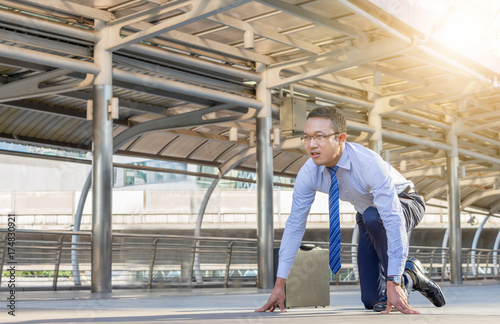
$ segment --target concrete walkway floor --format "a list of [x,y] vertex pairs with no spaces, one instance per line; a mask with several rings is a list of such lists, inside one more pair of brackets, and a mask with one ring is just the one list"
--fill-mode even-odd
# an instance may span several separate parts
[[15,316],[8,315],[8,292],[1,291],[0,323],[50,324],[75,323],[181,323],[235,324],[282,323],[388,323],[500,323],[500,281],[476,281],[466,282],[462,285],[441,284],[448,304],[440,309],[435,307],[416,291],[410,295],[410,305],[421,311],[421,315],[405,315],[395,312],[388,315],[383,315],[363,309],[358,286],[331,286],[331,306],[324,308],[293,308],[284,313],[254,313],[253,310],[261,306],[267,301],[270,291],[247,288],[174,290],[170,289],[140,290],[115,290],[107,296],[92,294],[88,291],[15,291]]

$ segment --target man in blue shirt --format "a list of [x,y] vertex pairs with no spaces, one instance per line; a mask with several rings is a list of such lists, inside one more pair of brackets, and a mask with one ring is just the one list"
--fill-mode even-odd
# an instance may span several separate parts
[[336,174],[340,199],[350,202],[357,211],[356,220],[359,230],[358,257],[358,269],[362,302],[367,309],[389,313],[393,306],[403,313],[415,314],[420,312],[410,307],[407,296],[410,290],[418,290],[437,307],[444,306],[445,300],[442,292],[437,284],[425,276],[423,268],[419,261],[413,258],[407,260],[409,247],[406,234],[417,226],[424,214],[425,205],[421,197],[417,195],[412,182],[407,180],[396,170],[376,153],[358,144],[346,142],[346,121],[340,110],[335,107],[318,107],[309,113],[305,126],[303,140],[307,152],[310,158],[299,171],[294,188],[292,207],[284,232],[280,249],[277,279],[272,293],[267,303],[256,311],[274,311],[277,305],[284,312],[284,286],[300,245],[305,229],[308,215],[317,190],[328,194],[332,179],[326,167],[338,167]]

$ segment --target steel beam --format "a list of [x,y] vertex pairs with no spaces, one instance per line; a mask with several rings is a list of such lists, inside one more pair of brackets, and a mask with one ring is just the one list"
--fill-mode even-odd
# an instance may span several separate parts
[[[487,119],[485,120],[498,118],[500,115],[500,113],[496,107],[492,106],[487,108],[493,110],[488,112],[483,113],[479,113],[461,117],[460,120],[462,120],[464,124],[478,119]],[[474,104],[478,104],[476,99],[475,101],[474,99]],[[485,103],[480,103],[483,104]]]
[[114,61],[124,64],[128,66],[136,67],[142,70],[150,71],[154,71],[155,74],[167,76],[171,79],[175,79],[182,80],[187,83],[193,83],[199,85],[205,85],[212,88],[222,89],[228,92],[238,92],[242,93],[247,90],[249,90],[249,87],[244,85],[242,81],[237,83],[235,82],[229,82],[222,78],[218,79],[211,75],[210,77],[179,70],[180,66],[176,66],[176,68],[165,67],[156,63],[150,63],[135,59],[117,55],[115,53],[115,57]]
[[279,33],[272,29],[272,27],[258,22],[249,23],[223,14],[219,14],[206,18],[209,20],[243,31],[252,31],[254,34],[270,40],[302,50],[316,54],[321,53],[321,48],[309,42],[303,41],[297,38]]
[[5,58],[5,56],[2,60],[2,65],[6,66],[20,68],[18,67],[36,71],[47,72],[51,71],[51,67],[44,65],[31,62],[23,61],[15,59]]
[[97,9],[83,5],[73,2],[61,0],[53,0],[49,1],[43,0],[23,0],[23,2],[33,3],[34,4],[53,9],[57,11],[68,13],[79,17],[83,16],[83,17],[105,21],[110,21],[112,17],[112,13],[106,11]]
[[0,9],[0,21],[17,25],[19,25],[32,30],[39,30],[64,36],[91,42],[95,42],[101,36],[98,32],[91,30],[70,26],[66,24],[56,22],[46,19],[40,18],[30,15],[23,14],[9,10]]
[[[383,138],[397,140],[418,145],[424,145],[428,147],[442,150],[446,151],[450,151],[452,150],[451,146],[445,143],[436,141],[428,140],[419,137],[407,135],[400,132],[396,132],[392,131],[382,130],[382,134]],[[496,159],[499,161],[500,163],[500,159]]]
[[402,119],[423,123],[425,125],[429,125],[437,127],[445,130],[449,130],[451,127],[449,124],[431,119],[411,114],[409,114],[401,112],[393,112],[392,114],[391,112],[391,117],[399,117]]
[[28,35],[22,32],[4,31],[0,34],[0,39],[21,45],[27,45],[67,55],[68,54],[76,56],[92,58],[92,51],[89,47],[85,46],[81,46],[70,44],[64,42],[52,40],[45,38],[34,36]]
[[[313,79],[307,80],[307,83],[311,85],[328,89],[334,92],[339,92],[341,93],[350,91],[354,91],[362,95],[363,95],[367,92],[378,94],[382,94],[382,90],[380,87],[361,82],[357,80],[354,80],[334,74],[329,74]],[[289,72],[291,76],[313,69],[304,66],[300,66],[292,69],[282,71],[282,75],[286,77]]]
[[[122,107],[139,111],[152,113],[161,115],[168,116],[170,112],[169,108],[130,100],[120,98],[119,103],[120,107]],[[89,93],[81,91],[69,91],[71,92],[66,92],[58,94],[60,96],[69,98],[76,99],[83,101],[92,100],[93,95]],[[121,87],[116,84],[118,82],[114,82],[113,86],[116,87],[116,86]],[[150,94],[152,92],[147,92]],[[127,126],[129,125],[127,121]]]
[[381,65],[377,63],[367,63],[363,65],[362,64],[362,68],[370,70],[374,72],[381,72],[384,76],[389,76],[415,84],[420,86],[419,88],[427,85],[427,81],[423,78],[417,77],[411,74],[386,67]]
[[[384,115],[392,114],[396,112],[400,112],[426,105],[435,104],[439,102],[455,100],[466,97],[472,94],[477,94],[482,85],[481,83],[475,80],[463,80],[463,77],[460,81],[454,81],[438,85],[434,85],[426,87],[421,87],[406,92],[402,95],[396,96],[390,96],[390,99],[399,101],[402,103],[395,105],[391,105],[390,100],[388,100],[381,114]],[[421,93],[425,93],[425,91],[436,92],[439,94],[421,99],[416,99],[411,96],[415,93],[419,94]],[[409,99],[415,99],[412,101]]]
[[122,81],[137,83],[140,82],[147,85],[152,88],[167,90],[176,92],[177,93],[200,97],[213,100],[217,102],[224,102],[246,107],[261,109],[263,104],[260,101],[246,97],[241,96],[205,88],[179,82],[150,76],[143,74],[132,72],[114,69],[113,72],[114,77]]
[[[191,53],[214,58],[224,62],[236,61],[230,58],[234,58],[238,61],[235,63],[240,64],[241,60],[259,62],[270,64],[274,61],[268,56],[251,51],[239,48],[219,42],[175,30],[170,30],[172,31],[165,32],[155,38],[151,39],[152,43],[160,45],[179,49]],[[153,25],[146,22],[141,22],[133,25],[130,29],[142,30],[147,29]],[[127,30],[121,33],[125,35],[132,35],[133,33]],[[129,46],[127,50],[131,47],[140,44],[134,44]]]
[[46,87],[42,87],[43,83],[55,78],[66,75],[72,72],[71,70],[63,69],[59,69],[39,74],[32,77],[23,79],[5,84],[0,86],[0,102],[29,98],[41,95],[55,94],[60,92],[69,91],[73,89],[79,89],[91,86],[93,82],[93,75],[89,74],[87,76],[83,81],[77,81],[67,84]]
[[[86,121],[86,113],[75,110],[63,108],[56,106],[47,105],[47,104],[38,103],[26,100],[16,100],[14,101],[4,102],[0,104],[5,106],[18,108],[20,109],[34,111],[52,115],[65,117],[69,119],[77,119],[81,120]],[[114,120],[114,124],[128,127],[129,123],[126,119],[118,119]]]
[[[14,12],[0,9],[0,20],[6,22],[27,26],[31,28],[84,40],[94,42],[101,37],[100,33],[91,30],[74,27],[51,21],[45,19],[28,16]],[[267,56],[236,48],[224,44],[177,31],[173,30],[163,34],[159,37],[168,38],[175,42],[185,44],[194,48],[200,48],[225,55],[229,55],[237,58],[252,61],[263,62],[270,64],[273,60]],[[158,54],[154,57],[159,57],[166,56],[167,59],[171,58],[175,62],[192,65],[196,67],[206,68],[210,71],[232,75],[250,80],[257,81],[256,74],[249,70],[247,71],[215,63],[200,59],[155,48],[154,47],[141,44],[133,44],[127,50],[149,55],[155,51],[163,54]],[[140,30],[154,26],[146,22],[135,23],[134,27]],[[31,63],[38,62],[35,56],[26,61]],[[125,35],[133,33],[123,31]],[[162,42],[161,38],[158,42]],[[56,65],[46,64],[50,66]]]
[[[176,29],[200,20],[212,15],[222,12],[249,2],[251,0],[215,0],[207,1],[201,6],[197,1],[191,0],[181,0],[179,1],[167,3],[144,13],[142,12],[113,21],[108,24],[110,28],[109,33],[110,43],[107,49],[110,51],[114,51],[156,36],[171,30]],[[123,38],[120,37],[120,30],[125,26],[149,18],[160,15],[163,12],[175,11],[183,8],[187,8],[185,12],[179,15],[173,16],[155,25]]]
[[259,0],[257,1],[274,8],[281,11],[306,20],[318,25],[331,29],[340,33],[345,34],[362,41],[369,41],[370,36],[365,33],[364,32],[346,25],[342,24],[331,19],[301,8],[283,1],[279,0]]
[[[473,133],[467,133],[466,136],[474,138],[497,146],[500,147],[500,141],[496,139]],[[495,113],[499,114],[498,112]]]
[[487,129],[491,128],[495,128],[500,126],[500,120],[498,121],[496,121],[479,125],[474,127],[463,127],[458,133],[458,135],[465,134],[473,133],[473,132]]
[[374,107],[374,103],[367,100],[362,99],[340,94],[335,92],[332,92],[300,84],[294,84],[293,86],[294,90],[303,93],[323,98],[341,102],[349,104],[358,105],[370,109]]
[[142,44],[135,44],[128,47],[127,51],[139,54],[142,56],[146,55],[155,58],[171,62],[182,65],[186,65],[193,68],[204,70],[215,73],[219,73],[223,75],[241,79],[245,79],[258,82],[260,81],[262,76],[256,73],[252,70],[246,70],[198,58],[173,52],[153,46],[150,46]]
[[81,60],[73,59],[61,56],[41,52],[33,50],[0,44],[0,57],[4,57],[18,60],[22,60],[50,66],[79,72],[95,74],[99,73],[100,68],[97,64]]
[[346,69],[347,68],[360,65],[389,56],[397,55],[409,50],[411,46],[397,39],[381,39],[363,46],[348,48],[342,53],[348,57],[346,60],[297,75],[283,79],[280,79],[279,74],[280,66],[276,66],[273,70],[271,81],[268,85],[269,88],[273,88],[283,86],[313,78],[326,74]]

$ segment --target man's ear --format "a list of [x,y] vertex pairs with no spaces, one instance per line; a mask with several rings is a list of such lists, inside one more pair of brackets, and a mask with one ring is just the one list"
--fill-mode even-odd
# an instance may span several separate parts
[[341,143],[345,143],[345,142],[347,138],[347,137],[346,133],[342,133],[338,135],[339,137],[339,142]]

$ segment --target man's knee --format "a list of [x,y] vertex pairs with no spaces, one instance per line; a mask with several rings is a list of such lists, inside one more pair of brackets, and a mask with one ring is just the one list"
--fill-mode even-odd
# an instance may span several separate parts
[[374,296],[370,296],[366,297],[362,296],[361,300],[364,305],[365,308],[370,310],[373,309],[374,305],[379,302],[379,299],[381,298],[377,298]]
[[382,224],[382,222],[379,214],[376,208],[374,207],[369,207],[363,212],[362,216],[362,219],[365,226],[369,233],[370,231],[379,229]]

